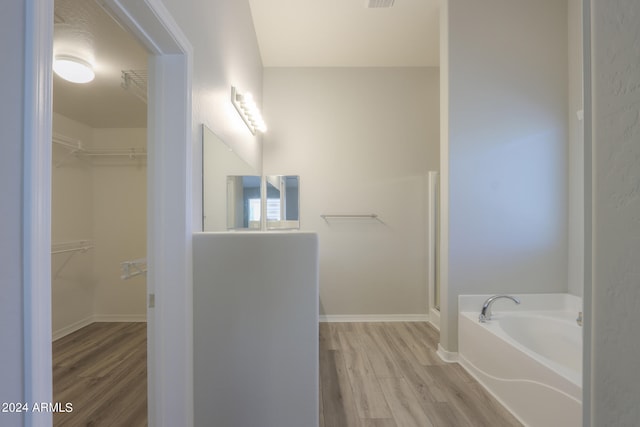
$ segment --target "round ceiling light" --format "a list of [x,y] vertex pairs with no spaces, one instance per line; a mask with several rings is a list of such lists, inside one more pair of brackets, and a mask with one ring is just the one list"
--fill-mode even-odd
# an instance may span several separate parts
[[64,79],[74,83],[87,83],[91,81],[95,78],[95,74],[91,65],[87,62],[78,58],[66,56],[58,56],[54,58],[53,67],[54,72]]

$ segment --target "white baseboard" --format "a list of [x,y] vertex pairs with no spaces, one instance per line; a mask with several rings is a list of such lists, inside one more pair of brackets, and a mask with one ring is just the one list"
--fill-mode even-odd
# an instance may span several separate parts
[[444,349],[441,345],[442,344],[438,344],[437,354],[444,362],[451,363],[456,363],[459,361],[459,357],[458,352],[451,352]]
[[89,325],[94,322],[94,316],[90,316],[86,318],[61,328],[57,330],[52,332],[52,341],[55,341],[80,329],[84,327]]
[[109,314],[97,314],[93,316],[94,322],[146,322],[147,320],[146,314],[113,315]]
[[52,332],[52,341],[55,341],[95,322],[146,322],[146,314],[137,314],[133,315],[93,315]]
[[440,311],[435,309],[436,308],[431,308],[430,310],[429,317],[429,321],[439,332],[440,328]]
[[429,321],[429,314],[374,314],[372,315],[319,315],[319,322],[334,323],[339,323],[360,322],[364,323],[371,322],[425,322]]

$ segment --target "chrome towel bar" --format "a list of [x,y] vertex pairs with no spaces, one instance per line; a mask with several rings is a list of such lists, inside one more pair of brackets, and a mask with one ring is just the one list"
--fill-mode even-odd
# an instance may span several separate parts
[[379,215],[371,213],[373,214],[321,214],[320,217],[326,220],[326,219],[333,218],[368,218],[377,219]]

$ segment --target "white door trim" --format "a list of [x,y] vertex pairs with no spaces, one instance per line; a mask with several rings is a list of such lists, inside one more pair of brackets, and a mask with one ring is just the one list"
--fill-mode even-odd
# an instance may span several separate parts
[[[156,308],[148,310],[149,332],[149,426],[193,425],[192,284],[192,156],[191,76],[193,51],[191,45],[162,3],[157,0],[101,0],[153,54],[150,60],[148,143],[148,292],[155,294]],[[50,263],[51,197],[51,77],[53,18],[53,2],[45,0],[28,0],[26,11],[27,28],[25,118],[24,260],[25,318],[25,400],[52,402],[51,373]],[[26,426],[51,426],[51,416],[46,414],[28,414],[24,421]]]
[[[23,256],[24,370],[24,402],[31,404],[37,402],[52,402],[51,311],[51,193],[52,79],[53,1],[28,0],[25,5],[25,39],[24,125],[23,228]],[[25,426],[50,426],[52,422],[52,413],[26,411],[25,416]]]

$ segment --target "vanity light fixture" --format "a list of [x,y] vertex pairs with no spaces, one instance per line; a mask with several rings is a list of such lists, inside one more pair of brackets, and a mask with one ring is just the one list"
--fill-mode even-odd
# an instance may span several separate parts
[[258,131],[262,133],[266,132],[267,128],[254,100],[250,93],[240,94],[233,85],[231,88],[231,99],[232,103],[247,126],[253,135]]
[[70,56],[55,56],[53,63],[53,69],[61,78],[74,83],[87,83],[91,81],[95,78],[95,74],[91,65],[87,62],[78,58]]

